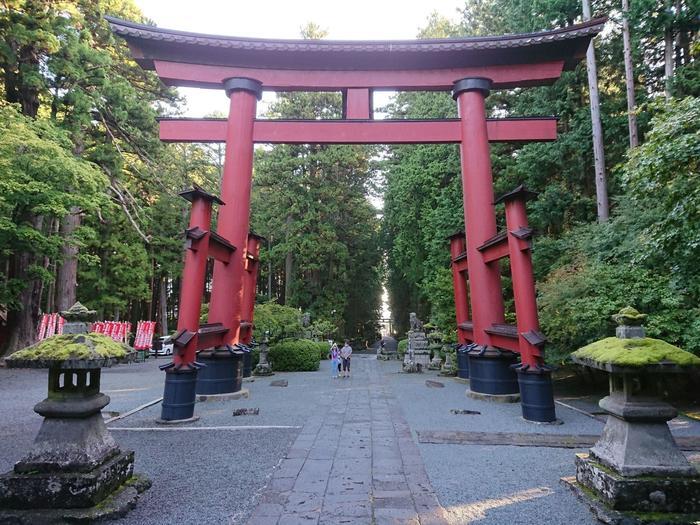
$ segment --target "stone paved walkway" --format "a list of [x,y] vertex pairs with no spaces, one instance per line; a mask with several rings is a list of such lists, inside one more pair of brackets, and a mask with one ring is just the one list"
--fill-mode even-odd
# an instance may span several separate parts
[[263,492],[248,525],[330,524],[358,525],[377,524],[439,525],[447,523],[444,510],[440,506],[426,473],[420,453],[411,436],[411,432],[391,391],[381,379],[375,361],[356,357],[353,361],[353,378],[337,380],[337,390],[321,404],[321,412],[310,417]]

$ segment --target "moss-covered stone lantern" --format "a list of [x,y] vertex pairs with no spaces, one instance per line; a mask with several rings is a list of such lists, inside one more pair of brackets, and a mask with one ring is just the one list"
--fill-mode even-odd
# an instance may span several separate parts
[[96,519],[123,512],[132,507],[139,494],[150,486],[150,482],[133,474],[134,452],[121,450],[105,426],[101,411],[110,401],[108,396],[100,392],[101,367],[113,365],[127,354],[127,347],[105,335],[90,333],[52,336],[5,359],[9,368],[49,368],[48,396],[33,408],[44,420],[31,449],[15,465],[14,469],[0,477],[0,522],[29,523],[60,522]]
[[[615,516],[618,512],[633,512],[638,514],[620,517],[626,523],[665,523],[670,514],[687,514],[700,512],[700,478],[698,470],[690,463],[678,447],[666,422],[678,416],[676,409],[661,400],[657,390],[658,374],[684,373],[691,367],[700,365],[700,358],[661,340],[646,337],[641,324],[646,316],[627,306],[612,318],[618,323],[615,337],[606,338],[587,345],[572,354],[572,360],[579,364],[609,372],[610,394],[598,403],[609,415],[601,437],[587,454],[578,454],[576,460],[576,482],[571,485],[584,495],[598,513]],[[661,521],[647,519],[649,513],[656,513]],[[674,516],[678,523],[686,523],[682,517]]]

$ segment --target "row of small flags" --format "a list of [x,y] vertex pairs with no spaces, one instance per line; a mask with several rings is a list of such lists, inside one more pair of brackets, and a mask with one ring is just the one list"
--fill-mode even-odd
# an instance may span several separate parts
[[[94,322],[89,331],[106,335],[118,342],[127,343],[131,329],[131,322],[108,321]],[[52,336],[62,334],[65,319],[57,313],[51,314],[43,314],[39,325],[37,337],[39,341]],[[154,334],[156,321],[139,321],[137,325],[134,347],[137,350],[143,350],[152,348],[152,342]]]
[[38,341],[54,335],[59,335],[63,333],[63,326],[65,321],[57,312],[52,314],[43,314],[38,331]]
[[92,332],[103,334],[109,336],[115,341],[124,343],[128,343],[128,337],[131,331],[131,322],[107,321],[102,322],[96,322],[92,324],[91,331]]

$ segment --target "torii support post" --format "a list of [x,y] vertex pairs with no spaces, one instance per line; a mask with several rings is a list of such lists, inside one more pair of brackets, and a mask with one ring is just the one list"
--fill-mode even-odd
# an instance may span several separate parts
[[243,289],[242,318],[240,336],[240,342],[247,345],[251,343],[253,335],[254,319],[254,310],[256,294],[257,280],[259,268],[259,257],[260,247],[265,238],[251,232],[248,237],[245,261],[245,269]]
[[521,359],[520,365],[516,367],[521,398],[521,406],[524,419],[539,422],[555,422],[556,418],[551,376],[551,369],[544,364],[542,349],[546,339],[539,329],[535,285],[531,256],[531,240],[533,231],[528,224],[525,202],[537,195],[520,186],[514,190],[500,197],[495,203],[505,203],[506,229],[516,315],[519,351]]
[[255,304],[257,280],[259,267],[259,254],[261,242],[265,240],[264,238],[251,232],[248,234],[244,266],[245,272],[243,278],[243,284],[242,317],[239,341],[244,347],[245,353],[243,359],[243,378],[252,377],[252,355],[249,346],[252,341],[254,324],[254,308]]
[[212,203],[224,204],[221,200],[197,187],[180,195],[192,203],[189,226],[186,232],[186,248],[182,279],[177,331],[172,339],[176,349],[172,362],[162,367],[166,374],[160,422],[189,421],[194,420],[195,390],[199,365],[195,360],[198,340],[199,321],[202,296],[205,284],[207,262],[209,251]]
[[467,265],[466,240],[464,232],[458,232],[449,237],[451,258],[451,268],[453,279],[453,284],[457,327],[458,343],[463,344],[469,343],[473,341],[473,334],[472,323],[469,317],[468,295],[467,288]]
[[497,234],[490,152],[486,120],[485,99],[489,94],[492,83],[488,78],[465,78],[454,83],[452,94],[458,104],[460,120],[461,138],[460,146],[466,237],[466,248],[473,329],[474,347],[469,353],[470,391],[479,397],[492,396],[506,396],[510,399],[516,399],[518,384],[515,374],[510,368],[516,361],[516,354],[496,347],[489,331],[493,325],[504,325],[504,308],[498,260],[487,262],[478,248]]

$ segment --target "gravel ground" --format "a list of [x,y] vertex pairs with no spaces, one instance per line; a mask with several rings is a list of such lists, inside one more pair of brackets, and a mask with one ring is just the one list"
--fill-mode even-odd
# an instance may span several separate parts
[[578,501],[572,493],[558,482],[560,477],[574,474],[574,450],[564,449],[524,447],[444,445],[418,444],[428,475],[441,504],[445,507],[453,524],[505,525],[545,523],[555,525],[594,525],[598,523],[585,505]]

